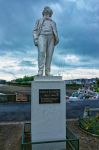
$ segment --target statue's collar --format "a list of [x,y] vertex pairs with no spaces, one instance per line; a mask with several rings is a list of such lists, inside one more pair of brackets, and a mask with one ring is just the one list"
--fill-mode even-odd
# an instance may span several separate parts
[[53,20],[49,17],[50,18],[45,18],[44,16],[43,20],[46,21],[44,20],[48,20],[52,21]]

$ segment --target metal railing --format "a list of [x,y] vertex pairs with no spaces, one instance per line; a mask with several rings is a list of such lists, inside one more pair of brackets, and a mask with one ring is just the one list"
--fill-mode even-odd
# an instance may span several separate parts
[[73,134],[71,130],[70,132],[70,130],[67,126],[66,131],[66,138],[67,136],[66,141],[67,146],[71,148],[71,150],[79,150],[79,140],[75,134],[74,133]]
[[99,108],[95,108],[85,107],[84,111],[83,118],[86,118],[92,116],[90,117],[95,116],[97,115],[98,112],[99,114]]
[[22,137],[21,150],[32,150],[32,145],[41,144],[51,144],[56,143],[54,144],[58,143],[56,144],[62,143],[66,143],[66,150],[79,150],[79,140],[68,128],[67,126],[66,131],[66,140],[62,140],[52,141],[45,141],[41,142],[43,141],[39,142],[31,142],[31,131],[30,133],[31,129],[31,124],[29,123],[25,123],[23,129],[22,133]]

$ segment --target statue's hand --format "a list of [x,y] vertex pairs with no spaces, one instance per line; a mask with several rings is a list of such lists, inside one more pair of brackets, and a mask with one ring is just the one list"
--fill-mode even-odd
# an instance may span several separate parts
[[35,39],[34,42],[35,46],[38,46],[38,39]]
[[59,37],[55,38],[55,42],[54,45],[57,45],[59,42],[59,38],[57,38]]

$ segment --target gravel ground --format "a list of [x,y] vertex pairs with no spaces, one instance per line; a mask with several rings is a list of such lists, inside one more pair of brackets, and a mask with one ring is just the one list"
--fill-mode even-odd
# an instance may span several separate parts
[[22,128],[22,124],[17,124],[19,125],[15,124],[10,125],[12,124],[8,125],[0,125],[0,150],[19,150],[20,148],[21,140]]
[[70,129],[76,134],[79,139],[80,145],[79,143],[80,147],[80,150],[99,150],[99,138],[98,137],[94,137],[84,132],[80,129],[79,129],[78,125],[78,121],[74,121],[76,120],[72,121],[74,120],[70,121],[67,121],[67,123]]

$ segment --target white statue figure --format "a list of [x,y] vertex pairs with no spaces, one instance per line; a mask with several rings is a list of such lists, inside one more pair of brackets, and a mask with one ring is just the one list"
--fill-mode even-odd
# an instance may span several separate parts
[[45,7],[42,13],[43,17],[42,19],[37,20],[35,27],[33,31],[34,44],[38,47],[38,75],[41,75],[42,77],[44,70],[44,66],[45,68],[45,74],[46,76],[50,75],[50,72],[52,57],[55,45],[58,44],[59,40],[57,31],[56,24],[51,18],[51,17],[53,13],[52,9],[49,7]]

